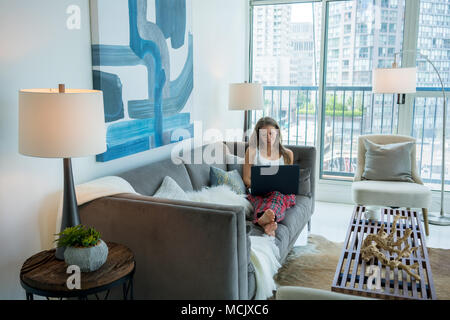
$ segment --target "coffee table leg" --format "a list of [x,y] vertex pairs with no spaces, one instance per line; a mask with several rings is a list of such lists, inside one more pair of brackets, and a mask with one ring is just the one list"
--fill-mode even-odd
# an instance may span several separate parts
[[26,300],[29,301],[33,301],[34,299],[34,297],[32,293],[26,292]]

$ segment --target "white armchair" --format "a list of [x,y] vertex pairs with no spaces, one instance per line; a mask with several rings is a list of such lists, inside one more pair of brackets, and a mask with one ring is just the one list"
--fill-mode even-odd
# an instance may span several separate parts
[[424,186],[417,169],[416,158],[416,146],[414,145],[411,152],[411,171],[414,183],[406,182],[363,180],[362,176],[365,166],[365,155],[366,151],[364,141],[365,138],[372,142],[380,145],[413,141],[417,141],[413,138],[408,136],[392,135],[365,135],[359,137],[358,144],[358,155],[357,168],[352,186],[352,193],[353,201],[359,205],[372,205],[390,207],[421,208],[423,213],[426,236],[429,235],[428,218],[428,209],[431,204],[431,191],[425,186]]

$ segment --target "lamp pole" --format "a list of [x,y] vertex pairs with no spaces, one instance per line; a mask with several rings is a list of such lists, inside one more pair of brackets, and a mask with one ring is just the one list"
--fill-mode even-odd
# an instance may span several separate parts
[[415,50],[403,50],[394,54],[394,59],[393,68],[397,68],[397,61],[396,59],[397,55],[403,52],[414,52],[418,54],[427,61],[431,65],[438,76],[442,88],[443,100],[443,118],[442,141],[442,152],[441,175],[441,205],[439,214],[433,213],[428,214],[428,220],[430,224],[446,226],[450,226],[450,217],[446,216],[444,210],[444,203],[445,181],[445,153],[446,131],[446,116],[447,118],[446,101],[445,87],[440,74],[436,67],[431,60],[427,56],[420,53]]

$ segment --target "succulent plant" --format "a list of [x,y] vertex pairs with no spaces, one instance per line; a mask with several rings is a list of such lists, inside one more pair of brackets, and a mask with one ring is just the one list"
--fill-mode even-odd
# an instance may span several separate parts
[[101,237],[100,233],[93,228],[88,228],[82,225],[77,225],[79,226],[71,227],[67,228],[57,235],[59,237],[56,241],[58,247],[70,247],[87,248],[92,247],[97,245]]

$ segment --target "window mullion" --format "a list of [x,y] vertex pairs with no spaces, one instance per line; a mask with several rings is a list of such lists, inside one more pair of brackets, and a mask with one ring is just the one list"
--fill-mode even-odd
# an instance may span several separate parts
[[328,22],[327,18],[328,6],[328,2],[325,0],[322,1],[321,32],[320,64],[318,95],[318,104],[317,108],[319,125],[317,125],[316,144],[317,150],[319,151],[319,155],[316,159],[317,169],[318,167],[317,174],[322,175],[323,156],[324,156],[322,147],[324,143],[324,131],[325,117],[326,115],[324,106],[326,102],[326,73],[327,41],[327,28]]

